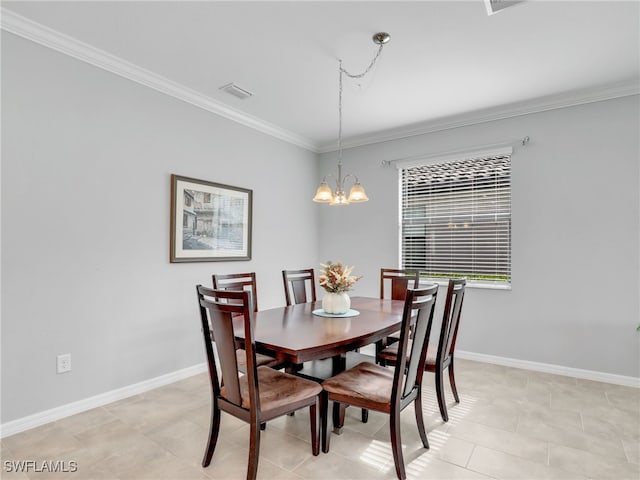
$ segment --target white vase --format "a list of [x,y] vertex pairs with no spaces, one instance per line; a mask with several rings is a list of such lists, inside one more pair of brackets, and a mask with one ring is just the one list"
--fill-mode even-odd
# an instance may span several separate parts
[[334,314],[343,314],[347,312],[350,308],[351,303],[348,294],[344,292],[340,293],[334,293],[326,292],[322,300],[322,306],[323,310],[327,313]]

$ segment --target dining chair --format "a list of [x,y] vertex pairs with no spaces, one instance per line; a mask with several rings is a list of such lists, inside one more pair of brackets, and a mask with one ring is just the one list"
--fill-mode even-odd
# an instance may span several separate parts
[[[209,466],[217,443],[220,427],[221,412],[225,412],[250,424],[250,436],[247,479],[256,479],[259,457],[261,424],[296,410],[309,407],[312,450],[314,456],[319,454],[320,440],[320,424],[322,387],[317,383],[263,366],[257,366],[254,333],[254,316],[252,294],[247,291],[210,290],[198,285],[198,292],[209,298],[200,298],[200,306],[207,310],[211,325],[205,316],[201,316],[203,333],[212,393],[212,409],[209,435],[202,463],[203,468]],[[238,375],[237,350],[232,321],[235,315],[242,315],[245,337],[246,375]],[[216,338],[221,374],[217,368],[211,338]]]
[[[289,306],[294,304],[305,303],[311,301],[316,301],[315,278],[313,269],[302,269],[298,270],[282,270],[283,284],[284,288],[286,305]],[[295,374],[303,369],[304,364],[292,364],[287,367],[287,372]],[[321,381],[324,379],[301,374],[305,377],[315,381]]]
[[407,288],[418,288],[419,284],[419,271],[414,269],[395,269],[381,268],[380,275],[380,299],[388,298],[385,295],[386,285],[390,286],[389,292],[390,294],[390,298],[394,300],[404,300],[406,294]]
[[[201,305],[201,300],[211,300],[215,298],[214,290],[198,285],[196,290],[201,319],[203,323],[211,323],[207,309]],[[265,366],[273,368],[282,368],[282,362],[273,357],[259,353],[256,353],[256,362],[257,366]],[[246,373],[246,351],[242,348],[237,348],[236,350],[237,362],[239,371]],[[215,338],[213,336],[213,332],[210,328],[211,341],[215,342]]]
[[253,311],[257,313],[258,309],[257,285],[255,272],[251,272],[247,273],[223,274],[212,274],[213,288],[216,290],[221,290],[240,291],[247,290],[252,293],[253,303]]
[[303,269],[299,270],[283,270],[282,272],[285,294],[286,305],[288,306],[293,304],[304,303],[311,301],[316,302],[315,275],[313,269]]
[[[422,393],[421,384],[423,375],[426,351],[422,346],[428,344],[438,286],[434,285],[420,289],[407,289],[404,305],[398,350],[400,360],[393,369],[369,362],[364,362],[325,381],[322,385],[326,394],[322,399],[322,448],[325,453],[329,452],[330,434],[327,429],[327,413],[329,400],[385,413],[390,416],[390,437],[396,472],[399,479],[404,480],[406,476],[402,450],[400,412],[413,402],[418,431],[424,447],[429,448],[422,410]],[[410,328],[413,332],[413,341],[409,340]]]
[[[397,269],[381,268],[380,273],[380,299],[389,298],[393,300],[400,300],[404,301],[406,294],[408,288],[419,288],[419,271],[414,269]],[[376,343],[376,358],[379,358],[379,354],[383,349],[399,340],[399,334],[394,333]],[[380,360],[381,364],[384,365],[384,361]],[[385,293],[388,291],[389,296]]]
[[[435,373],[435,380],[436,394],[441,415],[444,421],[448,422],[448,415],[444,392],[444,384],[443,380],[444,370],[448,368],[448,373],[452,392],[456,403],[460,402],[455,382],[454,363],[454,355],[458,329],[460,322],[461,312],[464,296],[466,283],[466,279],[449,279],[445,304],[437,349],[427,348],[425,370],[429,372]],[[395,364],[397,360],[398,346],[394,344],[379,352],[378,358],[387,364]]]

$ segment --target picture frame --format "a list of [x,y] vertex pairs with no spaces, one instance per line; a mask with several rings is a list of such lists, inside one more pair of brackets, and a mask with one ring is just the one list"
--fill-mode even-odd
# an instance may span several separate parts
[[252,190],[171,174],[170,238],[170,263],[224,261],[245,261],[251,259],[252,221]]

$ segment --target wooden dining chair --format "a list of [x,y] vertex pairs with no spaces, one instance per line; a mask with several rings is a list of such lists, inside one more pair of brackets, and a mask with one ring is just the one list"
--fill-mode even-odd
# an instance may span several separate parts
[[311,301],[316,302],[315,275],[313,269],[304,269],[300,270],[283,270],[282,273],[284,286],[286,305],[288,306],[293,304],[304,303]]
[[[214,290],[198,285],[196,290],[199,308],[202,322],[210,324],[210,320],[208,312],[201,304],[201,300],[207,300],[212,301],[215,297]],[[273,368],[281,368],[284,363],[273,357],[259,353],[256,353],[256,362],[257,366],[265,366]],[[246,351],[242,348],[237,348],[236,351],[238,368],[241,372],[246,373]],[[213,332],[210,328],[211,341],[215,342],[215,338],[213,336]]]
[[[380,273],[380,299],[389,298],[393,300],[404,300],[406,296],[406,292],[408,288],[419,288],[419,271],[414,269],[395,269],[381,268]],[[376,343],[376,358],[379,358],[379,354],[383,349],[399,340],[399,333],[394,333]],[[380,363],[384,365],[383,361]]]
[[[404,300],[406,294],[407,288],[418,288],[419,284],[419,271],[412,269],[395,269],[381,268],[380,275],[380,299],[389,298],[396,300]],[[385,293],[387,284],[390,287],[389,292],[390,296],[388,298]]]
[[[425,367],[426,371],[435,373],[436,394],[441,415],[444,421],[448,422],[448,415],[444,392],[444,383],[443,378],[444,370],[448,368],[448,374],[453,395],[456,403],[460,402],[455,382],[454,363],[454,355],[458,329],[460,322],[461,312],[464,296],[466,283],[466,279],[449,279],[443,317],[437,348],[427,348]],[[397,360],[398,346],[394,344],[379,352],[378,359],[387,364],[395,364]]]
[[[200,306],[207,310],[213,336],[207,318],[202,316],[202,328],[212,392],[212,412],[209,435],[202,463],[204,468],[210,464],[218,439],[222,410],[250,424],[250,437],[247,479],[256,479],[258,465],[261,424],[296,410],[309,407],[312,450],[313,455],[319,455],[320,437],[320,424],[322,387],[314,382],[263,366],[257,366],[254,335],[254,318],[252,292],[220,290],[208,291],[199,285],[199,293],[208,297],[212,294],[211,299],[200,298]],[[236,315],[242,315],[245,335],[246,375],[238,375],[237,351],[232,318]],[[216,338],[221,375],[218,374],[211,338]]]
[[[329,451],[330,435],[327,429],[328,407],[328,399],[341,404],[347,404],[385,413],[390,416],[390,435],[396,472],[399,479],[404,480],[406,476],[402,450],[400,412],[413,402],[417,426],[424,447],[429,448],[422,410],[422,391],[421,386],[427,349],[422,348],[428,343],[437,293],[437,284],[423,289],[408,289],[405,300],[398,349],[400,361],[391,369],[372,363],[364,362],[325,381],[322,385],[326,393],[322,400],[323,405],[322,422],[322,445],[324,453]],[[413,332],[413,341],[409,340],[410,328]],[[336,420],[334,416],[334,429]]]
[[255,272],[251,272],[247,273],[223,274],[212,274],[213,288],[217,290],[242,291],[247,290],[252,293],[253,303],[253,311],[257,313],[258,309],[257,285]]

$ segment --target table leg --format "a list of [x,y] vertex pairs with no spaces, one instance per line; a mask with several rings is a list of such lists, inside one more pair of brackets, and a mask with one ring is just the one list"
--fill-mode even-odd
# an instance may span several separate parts
[[337,355],[332,357],[332,376],[334,376],[346,370],[346,354],[340,354],[342,355]]
[[386,363],[384,359],[380,359],[379,356],[381,351],[387,346],[387,342],[386,338],[384,339],[378,340],[375,345],[375,362],[378,363],[383,366],[386,366]]

